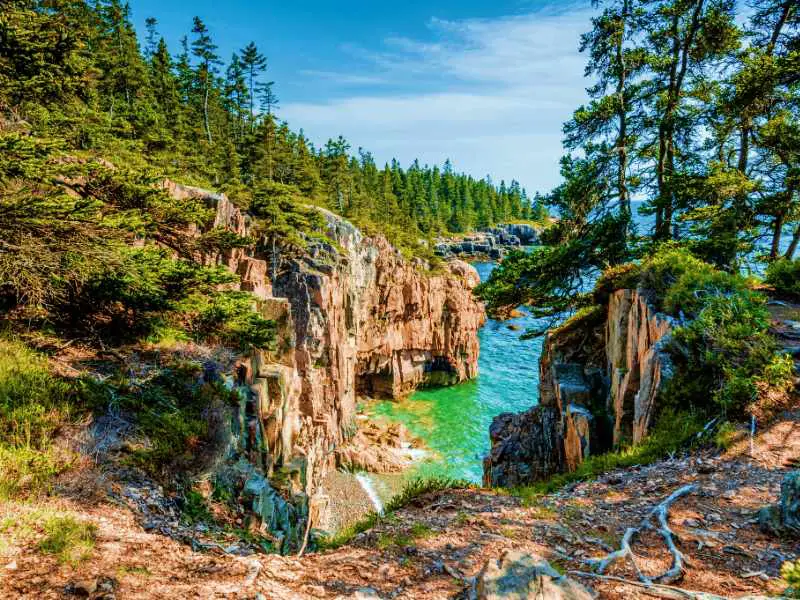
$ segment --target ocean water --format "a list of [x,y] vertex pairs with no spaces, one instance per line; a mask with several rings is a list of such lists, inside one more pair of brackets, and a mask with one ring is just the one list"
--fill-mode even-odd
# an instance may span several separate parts
[[[369,411],[372,415],[405,424],[412,434],[423,442],[428,451],[427,457],[414,466],[410,475],[425,476],[440,475],[480,482],[482,475],[482,459],[489,449],[489,427],[493,418],[500,413],[524,411],[538,403],[538,363],[542,342],[541,338],[521,341],[520,337],[527,328],[536,326],[538,321],[523,309],[523,316],[502,322],[489,319],[479,333],[480,344],[479,375],[472,381],[450,387],[422,390],[401,401],[382,401],[371,406]],[[473,263],[484,281],[496,264],[489,262]]]

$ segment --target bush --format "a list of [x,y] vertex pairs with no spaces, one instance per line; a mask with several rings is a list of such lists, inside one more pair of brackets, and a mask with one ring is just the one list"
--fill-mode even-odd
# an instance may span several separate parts
[[800,598],[800,560],[796,561],[786,561],[781,568],[781,575],[788,586],[784,592],[784,596],[790,598]]
[[664,312],[677,316],[682,313],[690,317],[695,317],[711,297],[730,295],[745,291],[748,287],[746,280],[740,276],[720,271],[691,254],[687,249],[673,245],[664,245],[656,253],[644,261],[641,270],[641,283],[643,288],[654,290]]
[[146,379],[132,381],[122,372],[104,382],[84,380],[81,394],[85,402],[99,412],[107,412],[110,408],[130,416],[144,442],[130,449],[126,461],[156,477],[165,477],[196,465],[210,442],[210,428],[214,409],[228,403],[234,393],[220,381],[205,382],[202,365],[190,362],[184,363],[176,362],[151,371]]
[[795,260],[781,259],[771,263],[767,268],[766,275],[766,282],[772,286],[777,292],[789,295],[800,296],[800,260]]
[[750,291],[740,291],[736,294],[707,297],[705,305],[694,320],[673,332],[676,359],[684,366],[669,385],[667,395],[669,401],[680,406],[709,407],[709,398],[726,413],[740,414],[758,398],[760,381],[773,388],[783,388],[791,381],[792,367],[785,357],[778,355],[776,342],[768,332],[769,316],[763,295]]

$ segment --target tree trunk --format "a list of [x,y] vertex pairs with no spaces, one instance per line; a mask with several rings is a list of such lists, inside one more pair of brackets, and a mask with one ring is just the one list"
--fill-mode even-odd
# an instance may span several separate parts
[[782,212],[776,215],[773,224],[773,231],[771,247],[769,258],[774,261],[778,256],[783,227],[784,225],[785,214]]
[[670,66],[669,83],[667,90],[667,103],[659,125],[659,151],[657,169],[658,199],[658,211],[656,215],[656,239],[667,240],[672,236],[672,221],[674,210],[674,205],[670,179],[674,172],[675,149],[674,144],[675,126],[674,122],[675,114],[679,106],[682,87],[688,68],[689,55],[700,24],[700,18],[705,0],[696,0],[689,27],[682,41],[680,37],[679,22],[679,12],[675,12],[671,25],[672,47],[672,61]]
[[800,244],[800,225],[798,225],[794,233],[793,238],[791,242],[789,247],[783,257],[790,260],[793,260],[795,252]]
[[617,57],[620,75],[617,87],[617,92],[619,99],[619,134],[617,142],[617,147],[619,155],[618,180],[620,209],[626,222],[626,228],[630,227],[631,213],[630,200],[626,177],[627,167],[627,108],[625,98],[626,74],[626,67],[624,53],[624,45],[626,22],[629,9],[629,0],[625,0],[622,9],[622,27],[617,48]]
[[208,141],[211,146],[212,143],[212,137],[209,124],[208,106],[209,96],[209,83],[210,82],[206,81],[203,111],[204,109],[204,125],[206,130],[207,136]]

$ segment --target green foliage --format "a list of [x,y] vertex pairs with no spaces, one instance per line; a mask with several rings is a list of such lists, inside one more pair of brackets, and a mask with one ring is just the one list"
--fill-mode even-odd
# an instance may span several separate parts
[[740,430],[733,423],[726,421],[718,428],[714,436],[714,445],[723,450],[726,450],[733,446],[733,445],[740,436]]
[[152,247],[123,249],[119,266],[91,279],[69,308],[72,313],[78,313],[82,316],[90,315],[103,324],[109,333],[122,336],[138,335],[160,341],[159,331],[178,338],[183,334],[197,341],[217,342],[234,348],[259,347],[270,347],[275,341],[275,323],[259,315],[255,298],[249,293],[221,289],[239,278],[223,267],[208,267],[195,262],[173,258],[167,250]]
[[0,498],[37,493],[46,489],[52,477],[61,472],[68,464],[68,457],[59,455],[51,445],[52,440],[56,433],[73,419],[74,412],[70,384],[51,373],[46,357],[29,350],[23,343],[0,339]]
[[58,516],[48,519],[43,526],[45,537],[38,544],[39,551],[45,554],[51,554],[56,556],[60,562],[74,564],[85,560],[90,557],[96,542],[97,527],[93,524],[80,521],[70,516]]
[[781,576],[786,583],[788,587],[784,592],[784,596],[790,598],[800,598],[800,561],[785,561],[781,567]]
[[766,282],[772,286],[778,293],[796,296],[800,296],[800,259],[796,260],[780,259],[769,264],[766,273]]
[[741,277],[721,271],[697,258],[688,249],[672,244],[664,244],[655,253],[643,261],[640,271],[640,285],[646,289],[653,290],[660,305],[667,313],[677,316],[682,313],[694,318],[710,297],[734,295],[747,289],[747,282]]
[[681,365],[668,389],[668,399],[680,406],[707,406],[709,397],[725,412],[738,414],[758,399],[758,383],[762,381],[773,387],[783,387],[790,381],[791,370],[785,366],[785,360],[776,354],[776,343],[768,331],[769,319],[764,297],[752,291],[741,291],[731,295],[708,296],[696,318],[673,332],[677,357]]
[[233,393],[220,381],[206,382],[201,364],[190,362],[175,362],[152,370],[142,379],[132,379],[121,372],[103,382],[88,379],[83,381],[80,395],[84,404],[101,413],[111,410],[121,412],[132,420],[142,443],[129,446],[126,461],[156,477],[174,476],[178,472],[183,472],[197,465],[204,457],[204,453],[212,442],[211,436],[214,413],[230,403]]
[[184,494],[183,501],[181,508],[181,517],[187,524],[206,523],[213,521],[213,517],[210,511],[206,500],[202,494],[194,490],[190,490]]

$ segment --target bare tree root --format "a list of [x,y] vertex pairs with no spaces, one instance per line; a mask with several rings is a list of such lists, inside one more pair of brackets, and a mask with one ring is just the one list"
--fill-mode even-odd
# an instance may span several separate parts
[[642,588],[642,592],[649,595],[670,600],[729,600],[724,597],[709,593],[686,590],[672,586],[653,583],[643,583],[619,577],[603,575],[578,571],[569,571],[568,574],[577,576],[616,582],[639,588]]
[[[600,559],[591,559],[587,562],[596,568],[601,575],[610,565],[618,560],[629,558],[635,570],[640,581],[647,585],[652,585],[654,581],[670,583],[680,580],[683,574],[684,566],[684,559],[683,555],[674,543],[674,534],[668,525],[668,512],[671,505],[680,498],[696,490],[697,486],[693,484],[688,484],[676,490],[649,512],[638,526],[628,528],[622,538],[619,550],[610,553]],[[673,558],[671,567],[663,573],[655,577],[649,577],[642,572],[637,563],[631,545],[635,536],[648,529],[659,533]],[[654,518],[657,522],[657,528],[653,522]]]

